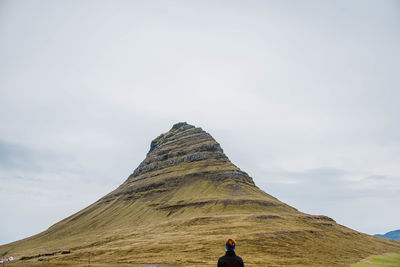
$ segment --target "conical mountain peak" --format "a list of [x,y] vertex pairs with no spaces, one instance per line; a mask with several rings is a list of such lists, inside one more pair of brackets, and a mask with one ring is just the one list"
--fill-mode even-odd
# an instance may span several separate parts
[[167,132],[154,139],[145,158],[124,183],[112,192],[86,208],[52,226],[47,230],[32,237],[0,247],[0,254],[36,261],[44,253],[50,251],[58,251],[62,248],[71,249],[72,254],[52,256],[52,262],[70,263],[66,266],[81,266],[90,254],[100,264],[128,263],[158,263],[177,264],[181,266],[215,266],[216,260],[223,251],[223,245],[227,237],[234,238],[239,244],[238,249],[248,266],[264,266],[268,264],[283,266],[346,266],[370,255],[391,252],[400,252],[400,246],[398,242],[362,234],[340,225],[328,217],[305,214],[282,202],[258,188],[247,174],[231,163],[220,146],[212,136],[200,128],[182,122],[176,124]]
[[201,128],[196,127],[185,122],[181,122],[176,124],[167,132],[160,135],[151,142],[150,149],[145,158],[123,184],[117,189],[104,198],[107,201],[117,198],[135,199],[144,197],[150,194],[154,197],[157,196],[165,196],[167,192],[171,193],[183,184],[186,185],[194,181],[206,180],[214,183],[221,183],[225,181],[230,181],[237,184],[235,188],[240,188],[244,185],[248,186],[255,187],[254,183],[251,177],[234,165],[224,153],[222,148],[212,136]]
[[[224,153],[221,147],[212,136],[200,128],[190,125],[185,122],[179,122],[181,123],[174,124],[171,130],[159,136],[151,142],[150,149],[144,161],[136,168],[131,177],[145,176],[146,175],[150,176],[153,172],[171,168],[181,164],[187,165],[186,168],[191,167],[187,163],[200,162],[204,163],[203,167],[206,167],[217,164],[215,163],[224,164],[230,163],[231,164],[230,169],[239,169],[232,164]],[[198,163],[195,167],[199,167]]]

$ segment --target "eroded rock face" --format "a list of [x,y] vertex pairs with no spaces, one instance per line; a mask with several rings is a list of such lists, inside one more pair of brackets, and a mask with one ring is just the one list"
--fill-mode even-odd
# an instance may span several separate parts
[[193,126],[186,123],[176,123],[169,132],[161,135],[151,142],[150,150],[147,155],[146,159],[136,168],[131,177],[137,177],[143,174],[149,173],[155,170],[159,170],[168,167],[172,167],[181,163],[208,160],[221,160],[225,162],[229,162],[229,159],[225,155],[219,144],[207,133],[200,128],[196,128]]
[[[185,167],[188,171],[192,168],[197,167],[189,164],[182,165],[186,163],[201,162],[207,163],[207,167],[216,165],[227,164],[229,168],[221,171],[240,171],[237,167],[233,165],[224,153],[220,146],[211,135],[199,128],[197,128],[184,122],[181,122],[174,125],[170,131],[161,135],[151,142],[150,150],[147,155],[146,159],[138,166],[129,178],[135,180],[140,177],[151,177],[155,171],[159,171],[168,168],[181,167]],[[244,172],[240,172],[241,175],[248,176]],[[248,177],[249,182],[252,182],[252,178]]]
[[195,179],[204,179],[211,180],[217,184],[227,179],[235,180],[239,183],[245,183],[254,185],[252,178],[233,164],[224,153],[221,147],[212,136],[200,128],[195,127],[184,122],[174,124],[171,130],[159,136],[151,142],[150,149],[145,158],[129,177],[126,182],[113,192],[105,197],[109,201],[119,196],[125,195],[129,199],[136,199],[142,196],[148,191],[161,193],[175,188],[186,180]]

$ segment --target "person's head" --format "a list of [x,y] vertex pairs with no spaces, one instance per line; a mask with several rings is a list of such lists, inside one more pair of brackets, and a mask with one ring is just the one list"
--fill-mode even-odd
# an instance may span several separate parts
[[231,251],[233,251],[235,249],[236,245],[235,241],[232,239],[228,239],[226,242],[225,246],[226,250]]

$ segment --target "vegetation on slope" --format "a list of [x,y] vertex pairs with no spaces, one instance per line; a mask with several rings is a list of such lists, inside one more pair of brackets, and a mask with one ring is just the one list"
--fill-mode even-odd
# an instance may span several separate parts
[[369,257],[368,259],[364,260],[359,263],[352,265],[352,267],[396,267],[400,266],[400,254],[385,254],[387,255],[373,256]]
[[[47,252],[71,249],[71,254],[52,256],[52,262],[66,263],[76,265],[86,262],[89,254],[94,262],[114,264],[131,263],[155,263],[176,264],[186,266],[212,266],[224,252],[224,242],[229,237],[234,238],[238,245],[237,251],[243,258],[247,266],[258,265],[324,266],[344,266],[358,261],[371,255],[392,252],[400,253],[400,243],[394,241],[362,234],[337,224],[330,218],[323,216],[313,216],[302,213],[260,190],[248,175],[230,162],[217,142],[207,132],[184,123],[176,124],[169,132],[161,135],[152,142],[150,150],[145,159],[125,182],[115,190],[88,207],[54,225],[44,232],[29,238],[0,247],[0,252],[17,257],[37,255]],[[27,261],[35,262],[35,258]]]

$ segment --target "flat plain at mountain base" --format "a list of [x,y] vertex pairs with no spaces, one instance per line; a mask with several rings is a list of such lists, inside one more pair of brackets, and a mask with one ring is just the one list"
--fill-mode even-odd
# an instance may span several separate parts
[[400,254],[384,254],[386,255],[372,256],[356,264],[352,265],[352,267],[399,267],[400,265]]

